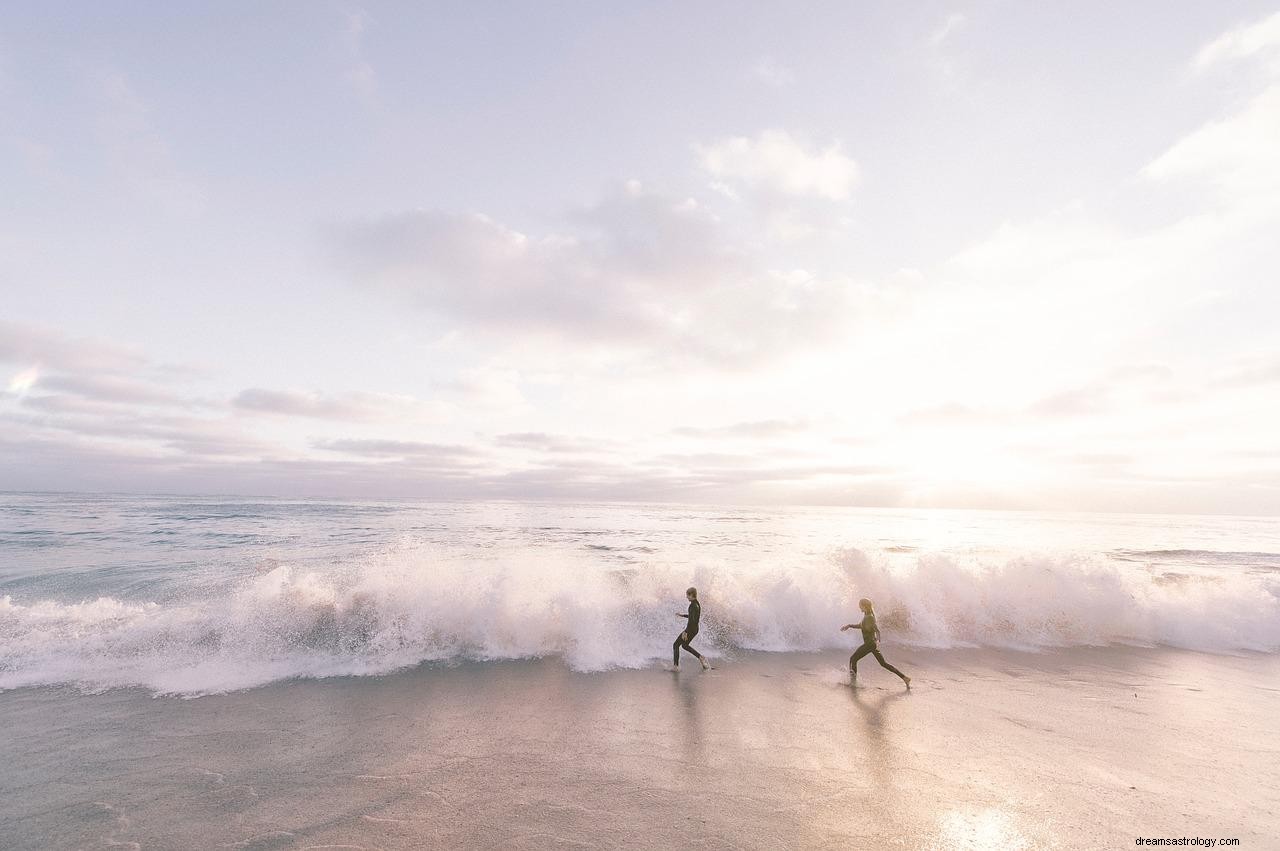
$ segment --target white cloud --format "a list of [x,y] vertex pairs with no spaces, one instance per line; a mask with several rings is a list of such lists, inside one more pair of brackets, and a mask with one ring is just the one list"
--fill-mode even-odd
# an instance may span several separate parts
[[0,320],[0,362],[39,364],[51,370],[126,371],[140,368],[148,362],[138,349],[104,341],[71,337],[60,331],[44,326]]
[[533,238],[484,215],[418,211],[332,228],[337,267],[360,284],[399,292],[421,306],[475,324],[537,329],[551,326],[581,338],[637,337],[648,334],[663,318],[652,297],[667,291],[704,286],[712,277],[720,248],[708,237],[709,225],[704,216],[685,210],[676,203],[627,197],[618,204],[582,216],[590,232]]
[[0,362],[26,366],[10,379],[9,392],[22,399],[24,406],[51,411],[102,411],[108,406],[193,407],[204,403],[175,390],[172,385],[175,378],[193,376],[187,367],[154,363],[139,350],[107,341],[72,337],[52,329],[36,325],[0,321]]
[[532,450],[538,453],[590,455],[616,452],[619,446],[610,441],[582,437],[541,432],[517,432],[497,435],[494,439],[495,445],[506,448],[526,450]]
[[859,169],[855,161],[844,153],[838,141],[822,149],[811,149],[784,130],[765,130],[755,137],[730,137],[697,149],[703,169],[716,181],[732,187],[796,197],[814,197],[835,201],[848,201],[859,176]]
[[1226,61],[1247,59],[1269,50],[1280,48],[1280,12],[1276,12],[1260,21],[1247,25],[1240,26],[1222,35],[1203,47],[1197,54],[1194,60],[1194,67],[1203,70]]
[[145,380],[130,376],[81,374],[77,375],[51,375],[41,381],[41,389],[108,404],[174,406],[182,407],[194,405],[195,402],[152,380]]
[[1026,287],[1031,276],[1104,255],[1113,250],[1119,234],[1097,221],[1084,205],[1075,203],[1037,219],[1017,222],[1004,222],[988,237],[962,250],[951,260],[951,264],[981,278],[988,285],[1010,281]]
[[797,434],[809,429],[809,424],[802,420],[769,419],[764,420],[734,423],[727,425],[708,427],[681,427],[673,430],[673,434],[683,437],[718,440],[739,438],[746,439],[768,439]]
[[961,13],[953,13],[948,15],[938,27],[930,35],[928,41],[931,46],[935,47],[939,46],[960,27],[965,23],[967,19],[965,15]]
[[1234,112],[1204,126],[1179,141],[1145,168],[1142,175],[1154,180],[1199,179],[1234,197],[1274,196],[1280,182],[1280,81],[1280,16],[1279,11],[1260,21],[1231,30],[1204,46],[1195,57],[1194,66],[1200,70],[1234,61],[1265,59],[1264,65],[1271,82]]
[[298,390],[275,390],[260,388],[248,388],[232,398],[232,405],[241,410],[255,413],[326,420],[371,422],[438,419],[445,412],[441,405],[409,396],[383,393],[353,392],[331,394]]
[[1232,196],[1260,196],[1272,200],[1280,186],[1280,84],[1271,86],[1248,101],[1241,110],[1204,126],[1182,139],[1144,168],[1142,174],[1151,179],[1164,181],[1180,178],[1199,179]]
[[649,192],[633,181],[599,203],[573,214],[569,231],[534,238],[485,216],[419,211],[330,228],[334,264],[358,285],[388,290],[437,315],[465,325],[491,342],[519,342],[512,334],[540,336],[546,342],[641,354],[645,357],[739,365],[819,340],[848,316],[854,290],[846,282],[772,271],[735,242],[724,225],[694,200]]
[[369,458],[386,459],[411,459],[417,461],[427,461],[439,467],[468,467],[475,463],[481,453],[476,448],[460,445],[380,439],[335,439],[315,442],[315,449]]
[[[1280,179],[1280,87],[1263,80],[1262,89],[1174,143],[1140,172],[1146,180],[1129,182],[1120,210],[1160,203],[1162,215],[1146,227],[1113,214],[1108,206],[1076,203],[1035,219],[1002,225],[990,237],[957,254],[943,269],[947,285],[924,288],[920,309],[902,329],[904,356],[917,346],[933,353],[920,361],[915,382],[922,398],[933,397],[913,419],[919,428],[934,427],[919,446],[904,443],[902,455],[944,464],[956,454],[950,444],[966,429],[1006,445],[1069,446],[1083,457],[1133,457],[1133,467],[1110,465],[1115,487],[1141,488],[1135,469],[1171,481],[1212,469],[1224,446],[1273,444],[1275,406],[1267,394],[1275,366],[1263,353],[1241,368],[1241,352],[1268,352],[1255,335],[1271,333],[1260,317],[1274,314],[1275,239]],[[1047,450],[1038,453],[1040,487],[1087,492],[1099,470],[1070,469]],[[1184,207],[1166,204],[1170,191],[1212,187],[1209,205],[1191,192]],[[1210,490],[1166,491],[1163,505],[1194,504]],[[960,478],[987,475],[961,466],[952,471]],[[911,372],[900,368],[899,381],[911,382]]]

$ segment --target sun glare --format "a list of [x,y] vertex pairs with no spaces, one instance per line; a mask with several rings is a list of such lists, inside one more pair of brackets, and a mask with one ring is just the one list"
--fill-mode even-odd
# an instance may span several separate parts
[[917,501],[928,501],[930,497],[959,492],[1010,493],[1031,485],[1034,475],[1026,459],[1019,457],[994,434],[958,431],[921,433],[909,436],[896,443],[893,453],[914,484],[910,495]]
[[39,377],[39,368],[34,366],[17,373],[10,378],[7,386],[8,392],[21,396],[26,394],[37,382]]

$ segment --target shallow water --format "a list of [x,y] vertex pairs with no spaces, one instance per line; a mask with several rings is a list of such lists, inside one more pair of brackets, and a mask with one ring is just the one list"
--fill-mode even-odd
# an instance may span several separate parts
[[1274,709],[1278,656],[1223,657],[1190,651],[1110,647],[1031,653],[984,649],[925,650],[895,647],[890,658],[914,675],[911,691],[872,663],[854,689],[840,673],[846,654],[735,653],[716,671],[619,670],[584,676],[555,661],[427,665],[383,677],[297,680],[193,700],[155,699],[135,688],[84,696],[63,686],[0,692],[0,721],[13,735],[0,737],[0,844],[7,849],[154,848],[728,848],[1089,849],[1133,847],[1135,836],[1235,837],[1243,848],[1274,848],[1280,809],[1280,729]]

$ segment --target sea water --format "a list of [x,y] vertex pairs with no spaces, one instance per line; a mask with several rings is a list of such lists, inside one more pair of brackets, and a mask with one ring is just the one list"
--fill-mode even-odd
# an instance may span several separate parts
[[742,650],[803,651],[848,646],[853,640],[838,627],[859,618],[858,598],[873,599],[886,642],[937,648],[991,646],[1036,650],[1079,645],[1164,645],[1217,654],[1280,652],[1280,518],[613,504],[486,503],[0,493],[0,689],[65,684],[87,692],[136,685],[160,694],[199,695],[241,689],[296,677],[375,676],[416,665],[552,657],[581,672],[652,665],[669,655],[688,585],[698,586],[703,609],[702,649],[714,657]]

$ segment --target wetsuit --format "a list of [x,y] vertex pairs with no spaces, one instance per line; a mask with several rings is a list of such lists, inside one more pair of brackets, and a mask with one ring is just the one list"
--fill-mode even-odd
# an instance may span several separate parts
[[673,664],[679,666],[679,652],[681,647],[701,661],[702,657],[696,650],[691,647],[691,643],[699,631],[700,611],[700,605],[696,599],[689,603],[687,618],[688,618],[688,625],[676,639],[673,645]]
[[857,662],[866,655],[872,654],[882,667],[900,677],[905,681],[906,677],[901,671],[887,662],[877,648],[879,633],[874,614],[867,613],[858,625],[863,635],[863,643],[850,658],[850,670],[856,677]]

